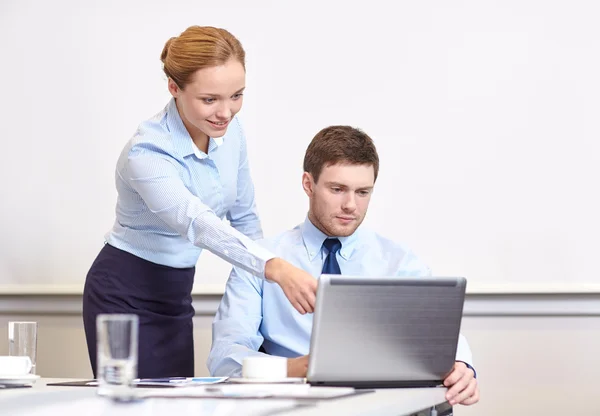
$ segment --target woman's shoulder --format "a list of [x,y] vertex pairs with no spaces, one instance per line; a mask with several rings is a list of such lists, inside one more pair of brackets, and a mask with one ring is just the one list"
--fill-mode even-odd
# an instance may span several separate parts
[[164,153],[172,155],[175,154],[174,144],[172,139],[172,135],[168,128],[166,120],[167,115],[165,109],[148,119],[140,123],[128,143],[129,153],[142,151]]

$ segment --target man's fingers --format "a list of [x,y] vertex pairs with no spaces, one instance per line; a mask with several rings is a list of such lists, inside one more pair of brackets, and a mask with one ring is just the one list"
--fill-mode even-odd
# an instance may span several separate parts
[[[450,404],[453,405],[462,403],[465,400],[473,395],[475,391],[475,383],[466,382],[456,395],[450,400]],[[457,384],[463,384],[464,380],[465,379],[461,379]]]
[[475,394],[477,385],[475,380],[471,380],[465,388],[465,389],[452,399],[451,404],[463,404],[466,400],[470,398]]
[[[449,400],[451,404],[455,404],[457,401],[458,403],[457,398],[464,389],[468,387],[468,382],[465,378],[461,378],[458,382],[453,385],[448,391],[446,395],[447,400]],[[468,397],[467,395],[465,398]]]
[[455,368],[454,368],[452,372],[445,378],[443,383],[445,387],[450,387],[454,385],[461,378],[462,374],[462,372]]
[[[451,386],[446,395],[447,400],[448,400],[453,404],[455,404],[451,402],[459,402],[456,397],[466,389],[469,387],[471,380],[473,380],[473,372],[467,370],[466,366],[457,365],[455,371],[459,375],[459,379],[453,384],[450,383],[446,386]],[[463,399],[469,397],[472,393],[463,397]],[[455,376],[452,373],[451,376]],[[449,376],[447,379],[451,377]]]
[[[469,397],[461,402],[462,405],[471,405],[477,403],[479,400],[479,389],[476,385],[475,387],[475,391],[471,397]],[[476,380],[473,380],[473,382],[477,383]]]

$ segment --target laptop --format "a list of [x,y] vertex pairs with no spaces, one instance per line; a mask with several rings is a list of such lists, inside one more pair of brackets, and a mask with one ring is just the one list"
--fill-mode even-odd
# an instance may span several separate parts
[[319,280],[312,330],[307,380],[311,385],[346,386],[358,388],[431,387],[440,385],[454,366],[461,323],[466,285],[466,279],[461,277],[391,277],[369,278],[338,275],[322,275]]

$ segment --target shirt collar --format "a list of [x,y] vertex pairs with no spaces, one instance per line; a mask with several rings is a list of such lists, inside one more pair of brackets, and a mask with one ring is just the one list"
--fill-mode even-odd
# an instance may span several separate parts
[[[302,238],[310,260],[312,261],[316,256],[320,254],[324,240],[327,238],[336,236],[328,236],[321,231],[316,227],[314,225],[307,216],[301,227]],[[357,245],[359,239],[360,227],[351,235],[346,237],[335,237],[340,240],[342,247],[339,253],[345,260],[349,260]]]
[[[223,144],[223,137],[215,138],[210,137],[212,138],[209,138],[209,145],[208,152],[209,154],[214,151],[220,146]],[[200,159],[203,159],[208,157],[208,155],[199,149],[192,140],[192,145],[194,154]]]
[[[172,98],[167,105],[167,125],[169,130],[172,134],[174,145],[178,152],[184,157],[194,154],[202,160],[208,156],[199,149],[194,143],[181,118],[177,109],[175,98]],[[223,144],[225,136],[216,138],[209,138],[209,144],[208,153],[210,153]]]
[[195,153],[194,150],[196,147],[193,142],[179,115],[174,97],[173,97],[167,105],[167,126],[172,135],[174,147],[181,156],[185,157]]

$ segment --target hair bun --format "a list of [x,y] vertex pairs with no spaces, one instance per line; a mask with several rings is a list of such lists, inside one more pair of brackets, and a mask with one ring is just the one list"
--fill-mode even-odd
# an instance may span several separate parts
[[176,38],[177,37],[171,37],[165,44],[161,54],[161,56],[160,58],[163,63],[164,64],[166,60],[168,53],[170,47],[172,43]]

